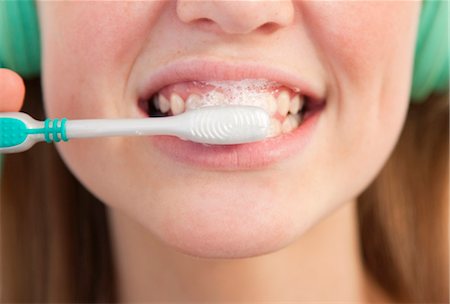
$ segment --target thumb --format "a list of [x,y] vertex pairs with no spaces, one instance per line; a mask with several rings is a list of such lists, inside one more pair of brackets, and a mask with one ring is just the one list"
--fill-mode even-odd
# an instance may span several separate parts
[[23,104],[25,93],[25,87],[24,83],[22,79],[18,74],[11,70],[7,69],[0,68],[0,112],[15,112],[20,110]]

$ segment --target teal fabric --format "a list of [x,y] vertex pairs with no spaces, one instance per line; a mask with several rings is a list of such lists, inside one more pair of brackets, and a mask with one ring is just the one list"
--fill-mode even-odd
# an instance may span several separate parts
[[0,0],[0,67],[5,67],[13,70],[25,77],[30,77],[39,75],[41,66],[40,65],[40,39],[39,26],[36,11],[35,2],[30,0]]
[[448,90],[449,86],[449,32],[448,25],[449,9],[447,1],[424,1],[421,13],[418,36],[415,53],[414,69],[411,96],[413,102],[419,102],[427,98],[430,93],[434,91],[441,92]]

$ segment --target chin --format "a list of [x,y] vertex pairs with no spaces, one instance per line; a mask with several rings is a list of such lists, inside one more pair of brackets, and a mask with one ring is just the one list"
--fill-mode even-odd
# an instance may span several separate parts
[[302,230],[301,224],[302,220],[292,218],[296,213],[287,204],[288,200],[284,196],[277,197],[272,193],[259,189],[259,191],[248,191],[247,194],[237,191],[232,192],[228,191],[209,193],[205,193],[201,196],[192,195],[173,198],[164,202],[164,206],[170,206],[161,217],[156,230],[156,234],[161,241],[178,251],[188,255],[204,258],[221,258],[225,259],[253,257],[270,253],[281,249],[291,243]]
[[[278,227],[277,223],[269,223],[265,226],[251,224],[247,224],[242,227],[221,227],[215,226],[200,228],[189,228],[175,224],[166,233],[160,236],[161,240],[177,251],[187,255],[199,258],[214,259],[233,259],[255,257],[271,253],[279,250],[285,247],[292,242],[292,234],[283,228]],[[253,225],[255,226],[252,230]]]

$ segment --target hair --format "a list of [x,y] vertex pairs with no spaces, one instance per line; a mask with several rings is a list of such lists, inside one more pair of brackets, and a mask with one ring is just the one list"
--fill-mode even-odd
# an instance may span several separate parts
[[403,131],[394,151],[375,180],[359,197],[357,208],[361,251],[366,267],[383,288],[399,301],[434,302],[449,303],[448,224],[448,214],[449,126],[449,93],[439,96],[434,94],[423,104],[411,104]]
[[[1,183],[1,270],[1,294],[3,302],[116,302],[113,257],[105,206],[84,188],[67,169],[53,146],[41,144],[24,153],[6,155]],[[375,180],[359,197],[357,209],[361,252],[366,269],[389,296],[399,301],[416,302],[449,302],[448,281],[448,211],[448,142],[449,132],[448,93],[440,96],[434,95],[424,104],[411,104],[405,125],[395,150]],[[26,81],[27,92],[23,111],[43,119],[42,91],[39,78]]]

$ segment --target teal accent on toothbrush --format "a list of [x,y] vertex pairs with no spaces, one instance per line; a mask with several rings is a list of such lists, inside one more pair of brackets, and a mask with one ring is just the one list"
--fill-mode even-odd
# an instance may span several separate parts
[[44,127],[42,128],[29,128],[24,121],[19,118],[7,117],[0,117],[0,148],[8,148],[20,145],[24,143],[29,135],[33,134],[37,135],[40,134],[44,135],[46,143],[63,141],[68,141],[65,128],[67,120],[66,118],[53,120],[49,119],[45,120]]
[[24,142],[27,136],[26,131],[27,129],[25,124],[21,120],[13,118],[0,118],[0,147],[4,148],[18,145]]
[[115,136],[169,135],[199,143],[224,145],[248,143],[265,139],[269,133],[270,117],[263,109],[253,106],[209,106],[185,112],[176,116],[152,118],[124,119],[88,119],[84,120],[48,119],[41,121],[35,120],[28,115],[20,112],[0,113],[0,153],[13,153],[27,150],[37,142],[42,141],[49,143],[54,142],[67,141],[71,138],[85,138]]
[[[52,141],[56,142],[60,142],[61,140],[65,141],[69,141],[68,140],[66,133],[66,125],[67,119],[63,118],[60,122],[59,119],[50,120],[52,119],[46,119],[44,123],[44,128],[42,129],[33,129],[29,131],[35,131],[31,133],[28,134],[37,134],[41,133],[45,135],[45,140],[47,143],[51,143]],[[59,126],[58,124],[59,121]]]

